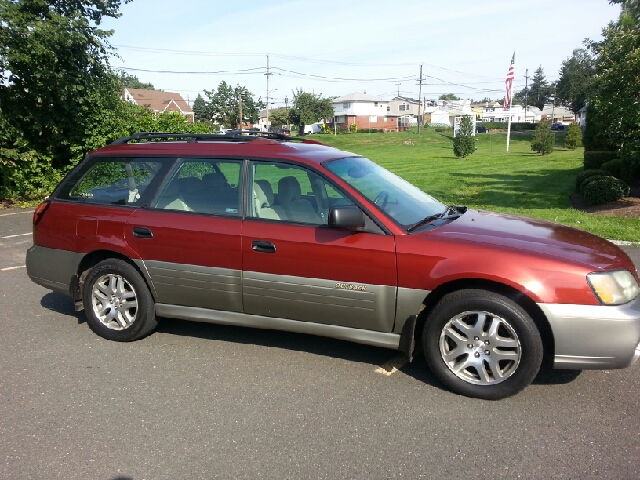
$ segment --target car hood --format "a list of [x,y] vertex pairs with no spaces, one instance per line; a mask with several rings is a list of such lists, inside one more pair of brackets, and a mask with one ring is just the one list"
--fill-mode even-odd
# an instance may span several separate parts
[[622,268],[635,272],[635,267],[625,252],[611,242],[585,231],[547,221],[514,215],[469,209],[466,213],[450,223],[427,233],[430,237],[440,237],[444,240],[450,241],[454,239],[475,244],[481,244],[520,251],[532,252],[536,254],[581,264],[597,270],[604,270]]

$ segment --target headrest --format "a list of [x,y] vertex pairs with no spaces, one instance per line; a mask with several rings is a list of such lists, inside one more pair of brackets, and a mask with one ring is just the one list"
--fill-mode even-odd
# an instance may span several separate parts
[[295,177],[291,176],[287,176],[280,179],[278,183],[278,197],[280,203],[287,203],[299,200],[301,196],[301,189],[300,185],[298,181]]
[[225,178],[221,174],[215,173],[209,173],[202,176],[202,181],[207,189],[219,189],[225,187],[227,182]]
[[274,204],[274,194],[271,185],[268,180],[255,180],[255,184],[259,185],[266,198],[267,206],[270,206]]
[[200,179],[195,177],[187,177],[185,178],[178,179],[180,192],[183,193],[192,193],[203,189],[204,185]]
[[254,203],[258,209],[268,206],[268,201],[266,196],[260,185],[256,181],[253,186],[253,193],[255,202]]

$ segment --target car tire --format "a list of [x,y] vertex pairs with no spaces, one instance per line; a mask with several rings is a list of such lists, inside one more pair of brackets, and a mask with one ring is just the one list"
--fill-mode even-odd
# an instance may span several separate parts
[[102,261],[90,270],[84,282],[83,289],[83,303],[89,326],[97,334],[109,340],[125,342],[137,340],[149,334],[157,325],[154,302],[153,298],[144,280],[135,268],[130,264],[122,260],[113,258]]
[[443,296],[426,317],[422,338],[424,353],[429,367],[442,383],[454,392],[471,397],[492,400],[497,400],[514,395],[529,385],[538,373],[543,357],[543,345],[540,333],[534,322],[524,309],[507,297],[485,290],[469,289],[456,291]]

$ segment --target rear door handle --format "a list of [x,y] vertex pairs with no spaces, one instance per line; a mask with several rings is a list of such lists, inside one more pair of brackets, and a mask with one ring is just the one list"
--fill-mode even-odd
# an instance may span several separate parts
[[272,243],[267,241],[257,240],[252,240],[252,249],[257,252],[264,253],[276,253],[276,246]]
[[153,235],[151,230],[145,227],[141,227],[137,226],[133,228],[133,233],[134,237],[141,238],[153,238]]

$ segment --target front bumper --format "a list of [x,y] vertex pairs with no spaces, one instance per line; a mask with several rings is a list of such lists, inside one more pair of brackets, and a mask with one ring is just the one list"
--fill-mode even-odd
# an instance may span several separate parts
[[608,369],[625,368],[634,364],[640,356],[640,295],[627,304],[616,306],[602,306],[540,303],[538,305],[547,317],[553,333],[555,346],[554,368],[563,369]]

